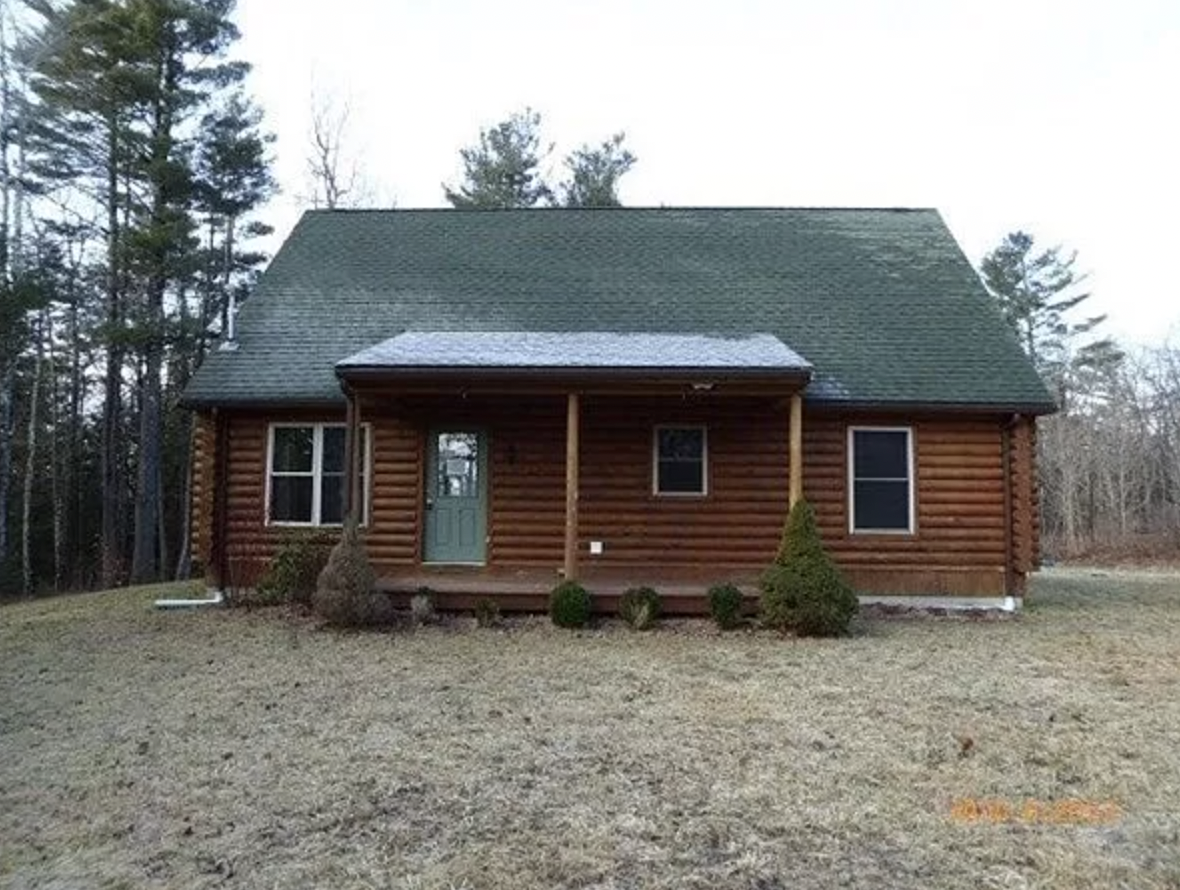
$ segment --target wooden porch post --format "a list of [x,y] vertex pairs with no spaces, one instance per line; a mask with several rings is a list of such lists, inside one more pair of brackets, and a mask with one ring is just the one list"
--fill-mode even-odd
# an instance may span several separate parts
[[567,404],[566,471],[566,503],[564,556],[563,573],[566,580],[576,579],[578,568],[578,493],[579,471],[579,396],[575,393],[569,393]]
[[802,499],[803,491],[802,402],[802,396],[798,393],[791,396],[790,409],[789,446],[789,505],[792,509],[798,501]]
[[346,393],[345,465],[344,469],[345,483],[343,511],[346,522],[353,521],[360,522],[363,518],[362,496],[359,487],[359,458],[360,414],[357,396],[349,388]]

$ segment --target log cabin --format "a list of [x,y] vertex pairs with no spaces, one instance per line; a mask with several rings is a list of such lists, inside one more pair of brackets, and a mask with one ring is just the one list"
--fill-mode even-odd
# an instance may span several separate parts
[[345,516],[357,516],[382,589],[403,599],[428,586],[442,608],[464,608],[489,595],[504,609],[541,609],[561,578],[581,579],[603,610],[630,584],[660,588],[669,611],[702,612],[708,585],[732,580],[751,593],[776,551],[789,507],[801,497],[813,504],[825,545],[863,599],[904,597],[974,604],[1019,603],[1038,564],[1039,530],[1035,459],[1037,417],[1054,411],[1053,400],[937,211],[927,209],[604,209],[308,211],[185,389],[184,404],[196,413],[192,490],[192,544],[212,588],[251,588],[288,535],[336,535]]

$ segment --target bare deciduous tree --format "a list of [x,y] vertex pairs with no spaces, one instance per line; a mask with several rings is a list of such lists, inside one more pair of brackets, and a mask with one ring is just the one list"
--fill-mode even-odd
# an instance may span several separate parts
[[362,170],[354,152],[347,147],[350,137],[349,123],[351,110],[349,101],[313,91],[310,104],[311,116],[308,138],[306,169],[310,190],[307,200],[315,208],[333,209],[359,206],[373,201],[373,190]]

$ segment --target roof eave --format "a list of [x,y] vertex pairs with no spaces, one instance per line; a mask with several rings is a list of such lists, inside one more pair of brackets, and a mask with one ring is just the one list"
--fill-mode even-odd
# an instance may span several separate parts
[[432,385],[490,388],[509,392],[514,385],[525,385],[564,388],[592,387],[613,384],[624,386],[657,385],[690,386],[704,390],[727,385],[796,391],[804,390],[811,380],[811,368],[784,369],[764,368],[606,367],[491,367],[421,366],[409,367],[337,366],[336,373],[342,386],[364,385],[415,386]]
[[280,406],[286,410],[308,410],[339,409],[345,405],[345,397],[342,391],[338,397],[308,397],[304,396],[263,398],[253,396],[241,398],[201,396],[191,397],[186,396],[179,399],[178,406],[183,409],[197,411],[218,409],[239,410],[265,410]]
[[1059,410],[1057,405],[1051,402],[984,402],[917,400],[887,400],[845,399],[805,395],[807,404],[814,407],[831,408],[854,411],[878,411],[882,412],[984,414],[1043,416],[1055,413]]

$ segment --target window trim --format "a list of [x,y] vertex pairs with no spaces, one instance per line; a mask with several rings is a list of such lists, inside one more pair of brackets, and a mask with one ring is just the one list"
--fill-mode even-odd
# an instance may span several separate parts
[[[264,524],[268,527],[309,528],[343,528],[343,522],[320,522],[322,508],[323,452],[323,434],[326,429],[344,429],[347,437],[347,424],[336,422],[314,422],[281,421],[269,423],[267,429],[267,447],[265,473]],[[308,429],[313,430],[312,449],[312,521],[272,520],[270,511],[275,473],[273,462],[275,447],[275,430],[280,429]],[[360,527],[368,527],[370,519],[372,464],[372,438],[371,423],[361,423],[360,427],[364,441],[364,460],[361,472],[362,513]],[[306,473],[284,473],[284,475],[306,477]]]
[[[708,428],[706,424],[678,423],[655,424],[652,429],[652,448],[651,493],[655,498],[704,498],[710,496]],[[659,433],[665,430],[699,430],[702,436],[701,475],[701,490],[690,492],[673,492],[659,490],[659,468],[660,464],[659,445]]]
[[[850,535],[878,535],[913,536],[917,534],[915,443],[915,428],[911,426],[851,425],[847,428],[846,444],[848,531]],[[855,474],[855,435],[859,432],[905,433],[906,437],[906,447],[908,495],[908,524],[906,528],[860,528],[856,527],[855,490],[857,478]],[[900,481],[895,479],[885,480],[878,481]]]

